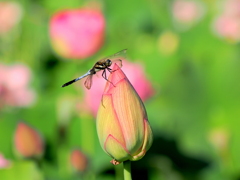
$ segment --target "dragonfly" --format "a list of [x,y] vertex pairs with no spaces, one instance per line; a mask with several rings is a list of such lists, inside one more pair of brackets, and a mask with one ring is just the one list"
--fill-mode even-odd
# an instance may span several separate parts
[[65,87],[72,84],[73,83],[77,82],[77,81],[82,79],[86,77],[88,77],[87,78],[84,83],[85,87],[88,89],[90,89],[92,85],[92,76],[97,72],[102,70],[102,76],[103,78],[111,83],[107,78],[106,70],[107,70],[111,73],[113,72],[111,68],[109,67],[114,63],[119,62],[118,64],[121,69],[122,65],[122,61],[121,59],[125,57],[127,49],[124,49],[110,56],[104,58],[96,62],[92,68],[86,73],[85,74],[62,85],[62,87]]

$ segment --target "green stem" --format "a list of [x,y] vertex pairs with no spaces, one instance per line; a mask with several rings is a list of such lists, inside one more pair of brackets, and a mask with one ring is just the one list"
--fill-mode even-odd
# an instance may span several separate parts
[[123,164],[123,168],[124,180],[132,180],[131,173],[131,161],[124,161]]
[[123,176],[123,163],[118,164],[120,165],[116,165],[114,166],[115,170],[115,176],[116,176],[115,180],[123,180],[124,179]]

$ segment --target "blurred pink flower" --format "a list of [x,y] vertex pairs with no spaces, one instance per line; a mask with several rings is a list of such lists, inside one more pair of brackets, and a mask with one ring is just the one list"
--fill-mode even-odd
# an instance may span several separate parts
[[83,154],[80,150],[76,149],[72,151],[70,157],[70,162],[73,168],[77,171],[82,172],[86,170],[88,165],[88,160],[85,154]]
[[50,21],[50,36],[53,47],[58,54],[66,58],[83,59],[91,56],[95,53],[100,49],[102,45],[104,40],[105,24],[105,19],[102,13],[99,9],[95,8],[82,8],[80,9],[70,10],[66,10],[60,11],[53,15]]
[[173,17],[176,22],[182,24],[190,24],[194,23],[200,19],[203,15],[203,7],[201,3],[196,1],[182,0],[177,0],[173,2],[172,9]]
[[225,2],[223,6],[224,7],[223,11],[223,15],[224,14],[237,17],[240,18],[240,0],[229,0],[225,1]]
[[220,15],[214,20],[213,25],[213,29],[215,33],[224,38],[231,41],[232,42],[236,42],[240,40],[240,0],[227,0],[222,3],[222,11]]
[[10,163],[7,159],[6,160],[2,154],[0,154],[0,169],[9,167]]
[[[136,90],[142,100],[144,101],[150,98],[154,94],[154,90],[150,82],[146,77],[143,66],[139,64],[130,62],[125,60],[123,60],[122,64],[123,64],[122,68],[125,73],[133,86]],[[95,116],[96,116],[101,99],[104,88],[106,81],[102,76],[102,72],[100,70],[100,72],[93,76],[93,84],[90,90],[87,90],[83,85],[81,86],[84,90],[85,95],[83,96],[85,97],[84,102],[85,110],[88,109]],[[84,83],[84,79],[82,82]]]
[[14,142],[17,153],[24,157],[37,157],[42,155],[43,153],[44,144],[42,139],[38,132],[29,126],[22,122],[20,122],[19,124],[18,122],[17,128],[15,132],[14,138]]
[[0,35],[3,34],[4,34],[10,30],[21,20],[22,14],[22,8],[19,3],[15,2],[0,2]]
[[223,16],[218,17],[214,23],[214,29],[218,35],[223,37],[229,40],[238,41],[240,40],[240,18],[233,17],[225,15],[221,15]]
[[31,73],[28,67],[24,65],[16,64],[18,65],[9,66],[3,65],[5,64],[0,64],[0,107],[5,105],[16,106],[26,106],[30,105],[33,101],[35,97],[35,95],[33,91],[28,88],[28,84],[30,80]]

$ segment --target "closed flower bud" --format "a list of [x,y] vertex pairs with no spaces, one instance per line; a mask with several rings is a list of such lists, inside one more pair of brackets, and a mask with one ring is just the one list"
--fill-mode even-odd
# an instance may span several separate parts
[[147,117],[146,111],[142,101],[129,81],[126,76],[120,68],[115,64],[113,68],[113,71],[110,75],[103,94],[97,117],[97,130],[100,143],[102,147],[107,154],[113,158],[112,163],[114,164],[118,164],[124,161],[129,160],[133,161],[141,159],[145,154],[150,147],[152,143],[152,133]]
[[43,151],[43,141],[41,137],[38,132],[24,123],[23,124],[22,122],[18,124],[17,127],[14,137],[14,142],[16,150],[18,154],[24,157],[36,157],[42,155]]
[[83,172],[87,169],[88,161],[87,157],[79,150],[77,148],[75,151],[74,149],[71,153],[70,158],[70,162],[72,166],[75,170],[79,172]]
[[105,20],[103,15],[101,11],[97,8],[84,8],[68,10],[63,10],[56,13],[51,17],[50,24],[50,37],[54,50],[60,55],[65,58],[82,59],[87,58],[91,56],[97,52],[101,47],[103,43],[104,39],[105,25]]

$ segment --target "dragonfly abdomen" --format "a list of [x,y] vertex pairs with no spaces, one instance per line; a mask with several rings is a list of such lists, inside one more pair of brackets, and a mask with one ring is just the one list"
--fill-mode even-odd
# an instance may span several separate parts
[[61,86],[63,87],[67,86],[87,76],[92,74],[89,70],[87,73],[81,76],[66,83]]

